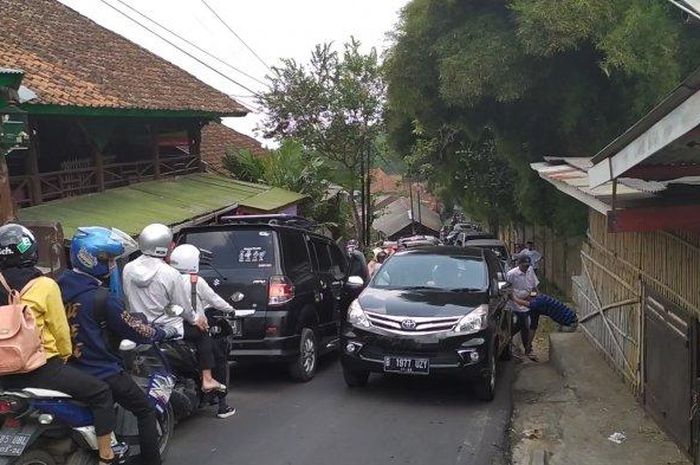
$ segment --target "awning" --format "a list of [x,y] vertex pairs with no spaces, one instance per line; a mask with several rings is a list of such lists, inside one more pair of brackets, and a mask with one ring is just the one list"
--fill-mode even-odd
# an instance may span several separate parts
[[163,223],[175,228],[204,222],[240,206],[265,212],[274,212],[294,204],[303,199],[303,195],[282,189],[239,181],[211,174],[198,173],[180,177],[140,183],[109,190],[102,193],[85,195],[51,202],[19,210],[19,221],[55,221],[61,223],[65,237],[70,238],[78,226],[95,225],[116,227],[131,235],[137,235],[145,225],[155,222]]
[[622,176],[650,180],[666,180],[691,175],[700,175],[700,68],[692,74],[657,106],[629,129],[592,158],[593,165],[588,172],[590,186],[594,187]]
[[531,164],[531,168],[537,172],[539,176],[561,191],[608,217],[608,228],[610,232],[636,232],[666,229],[700,229],[700,196],[697,190],[700,180],[699,176],[689,176],[663,181],[648,181],[632,178],[620,177],[595,187],[588,185],[589,170],[592,165],[591,158],[569,158],[547,157],[545,162]]

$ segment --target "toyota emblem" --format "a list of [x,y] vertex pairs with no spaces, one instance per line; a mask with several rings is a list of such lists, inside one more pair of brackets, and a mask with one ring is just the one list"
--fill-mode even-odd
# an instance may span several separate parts
[[234,302],[240,302],[244,299],[245,295],[244,294],[240,292],[237,292],[231,295],[231,300]]
[[404,319],[401,323],[401,327],[406,330],[415,330],[416,326],[416,322],[414,320],[410,319]]

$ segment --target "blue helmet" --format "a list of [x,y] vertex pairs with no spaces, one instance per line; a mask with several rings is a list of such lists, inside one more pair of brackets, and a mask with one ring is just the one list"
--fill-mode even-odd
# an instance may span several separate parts
[[79,227],[74,235],[71,242],[70,255],[72,267],[80,271],[100,279],[104,278],[110,274],[110,259],[121,256],[125,252],[124,244],[119,235],[115,234],[113,230],[102,227]]

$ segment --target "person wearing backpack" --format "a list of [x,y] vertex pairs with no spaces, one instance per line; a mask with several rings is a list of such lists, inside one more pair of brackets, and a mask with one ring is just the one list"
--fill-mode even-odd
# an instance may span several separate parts
[[[36,266],[38,259],[38,247],[34,235],[26,227],[10,223],[0,227],[0,334],[11,336],[0,338],[0,374],[5,389],[19,389],[30,387],[56,390],[68,394],[74,399],[85,403],[93,414],[95,431],[97,438],[100,464],[110,464],[116,459],[111,443],[115,422],[112,395],[108,386],[102,381],[65,363],[73,351],[68,323],[59,286],[53,279],[44,276]],[[13,323],[12,315],[21,315],[22,321],[20,327]],[[27,340],[34,340],[37,344],[28,344]]]
[[179,335],[173,327],[163,329],[146,323],[128,312],[121,297],[105,286],[119,279],[116,260],[125,253],[125,240],[132,240],[116,231],[102,227],[79,227],[71,240],[70,255],[72,269],[62,273],[58,280],[72,332],[74,349],[70,364],[85,372],[102,380],[110,387],[114,400],[137,418],[140,448],[140,463],[147,465],[160,465],[159,437],[156,412],[147,395],[124,369],[121,358],[114,346],[122,339],[128,339],[141,344],[149,344]]

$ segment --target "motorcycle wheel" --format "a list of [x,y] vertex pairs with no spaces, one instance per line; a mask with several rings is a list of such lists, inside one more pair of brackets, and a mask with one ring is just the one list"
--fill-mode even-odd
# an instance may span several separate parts
[[[26,453],[21,455],[12,465],[56,465],[56,462],[52,456],[46,452],[42,450],[31,450]],[[92,465],[92,462],[85,462],[85,465]],[[67,461],[65,465],[78,465],[76,464],[71,464]]]
[[161,458],[164,460],[169,449],[170,443],[175,427],[175,415],[172,407],[169,403],[166,410],[163,414],[158,414],[158,427],[160,435],[159,442],[159,447]]

